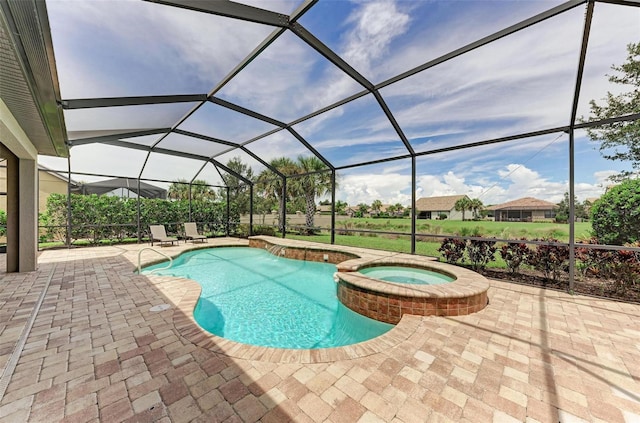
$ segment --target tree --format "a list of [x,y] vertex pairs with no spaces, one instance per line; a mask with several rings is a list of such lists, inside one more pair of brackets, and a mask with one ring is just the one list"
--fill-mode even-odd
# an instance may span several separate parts
[[[589,120],[594,121],[636,113],[640,113],[640,43],[635,44],[631,43],[627,46],[628,54],[626,61],[622,65],[610,67],[617,73],[612,75],[607,75],[609,82],[621,85],[628,89],[617,95],[607,92],[607,96],[603,100],[605,105],[598,105],[594,99],[590,101],[591,116]],[[621,180],[640,170],[640,120],[622,122],[586,129],[592,140],[600,142],[599,150],[604,158],[616,161],[630,161],[634,171],[623,171],[612,179]]]
[[357,208],[356,217],[363,217],[369,211],[369,207],[368,205],[364,203],[361,203],[357,205]]
[[[210,187],[206,181],[195,179],[191,185],[191,196],[192,200],[206,200],[213,201],[215,198],[215,191]],[[189,182],[185,179],[177,179],[169,185],[168,198],[172,200],[189,200]]]
[[371,210],[377,214],[380,212],[383,204],[382,203],[380,200],[374,200],[371,205]]
[[[238,211],[241,214],[249,213],[250,203],[250,188],[248,184],[232,174],[226,174],[225,181],[229,189],[229,196],[230,202],[235,203]],[[234,157],[227,162],[226,167],[249,180],[253,182],[254,178],[253,171],[250,166],[242,162],[241,157]],[[221,189],[220,195],[224,197],[226,194],[226,189]]]
[[1,210],[0,211],[0,237],[5,235],[6,233],[7,218],[6,215],[5,211]]
[[[256,186],[259,194],[268,200],[272,200],[279,205],[278,226],[284,231],[284,212],[287,197],[292,188],[288,185],[287,193],[283,193],[283,179],[269,169],[265,169],[258,177]],[[291,159],[284,157],[279,157],[271,160],[269,164],[278,171],[285,175],[295,174],[297,170],[297,166]]]
[[335,209],[336,213],[342,215],[343,215],[347,212],[346,211],[348,205],[346,202],[339,200],[336,201]]
[[387,208],[387,212],[390,216],[394,216],[398,209],[397,209],[396,205],[389,205]]
[[469,205],[473,213],[473,218],[476,219],[480,217],[481,212],[484,207],[483,202],[479,199],[475,198],[477,199],[471,199]]
[[397,203],[395,204],[396,212],[401,213],[404,211],[404,207],[401,203]]
[[640,198],[640,179],[628,179],[608,190],[599,200],[595,201],[591,209],[591,218],[594,235],[600,243],[618,245],[635,242],[640,240]]
[[315,201],[316,197],[325,195],[331,192],[331,173],[322,170],[327,170],[326,166],[321,160],[314,156],[299,156],[297,162],[298,168],[298,172],[304,176],[297,177],[294,186],[297,189],[298,193],[304,196],[306,203],[306,217],[305,221],[307,234],[312,234],[313,232],[315,209]]
[[462,213],[462,219],[464,222],[465,218],[465,212],[466,210],[470,210],[472,209],[471,205],[471,201],[467,196],[463,196],[465,197],[461,198],[455,202],[454,207],[455,211],[461,211]]
[[[563,200],[557,204],[555,211],[555,221],[559,223],[568,223],[569,219],[570,206],[569,202],[569,193],[565,191]],[[587,203],[580,203],[577,197],[574,196],[574,214],[575,218],[580,218],[585,219],[589,217],[586,211],[587,207]]]

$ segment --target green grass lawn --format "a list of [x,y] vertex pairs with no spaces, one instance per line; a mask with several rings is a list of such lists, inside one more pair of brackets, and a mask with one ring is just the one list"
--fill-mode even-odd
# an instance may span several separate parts
[[[524,237],[528,239],[552,237],[564,242],[568,242],[569,236],[569,225],[556,223],[508,222],[482,221],[453,221],[417,220],[416,225],[417,233],[422,234],[472,236],[494,237],[504,239],[518,239]],[[411,219],[386,219],[362,218],[357,219],[340,220],[336,222],[336,229],[358,229],[400,232],[411,232]],[[575,223],[575,234],[576,240],[590,238],[591,227],[590,222]]]
[[[433,221],[417,220],[417,233],[422,234],[495,237],[503,239],[519,239],[524,237],[528,239],[552,237],[562,242],[568,242],[569,236],[569,225],[552,223],[510,222],[478,221]],[[340,235],[336,234],[335,243],[341,245],[407,253],[411,253],[411,240],[410,235],[392,235],[356,233],[352,235]],[[361,218],[336,222],[336,229],[353,229],[374,230],[394,232],[411,232],[411,219],[383,219]],[[441,239],[427,240],[422,241],[418,239],[416,243],[416,254],[441,258],[442,254],[438,250],[441,244]],[[330,244],[330,233],[324,232],[313,236],[286,234],[288,238],[324,243]],[[590,237],[591,226],[589,222],[575,223],[576,240],[585,239]],[[489,263],[487,267],[503,268],[507,266],[496,252],[496,261]]]
[[[391,238],[387,235],[367,236],[354,235],[352,236],[336,235],[335,244],[339,245],[366,248],[388,251],[406,253],[411,253],[410,236],[402,236],[395,238]],[[440,259],[442,256],[438,250],[440,247],[440,242],[426,242],[418,241],[416,244],[416,254],[434,257]],[[287,238],[330,244],[330,234],[322,234],[310,236],[291,234],[287,234]],[[495,253],[496,260],[488,264],[487,267],[492,268],[506,268],[506,265],[498,253]]]

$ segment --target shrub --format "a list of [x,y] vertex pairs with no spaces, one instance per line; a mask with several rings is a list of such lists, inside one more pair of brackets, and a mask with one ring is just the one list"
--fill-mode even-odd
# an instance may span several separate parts
[[[518,243],[512,242],[502,245],[500,251],[500,255],[505,262],[509,270],[513,274],[519,274],[519,270],[522,264],[526,263],[528,258],[531,253],[531,250],[526,243],[522,242]],[[520,240],[525,241],[525,237]]]
[[[576,250],[576,258],[581,261],[584,275],[587,275],[610,280],[614,291],[619,292],[623,292],[640,284],[640,252],[628,250],[608,250],[588,248],[583,247]],[[598,244],[598,242],[594,237],[587,241],[590,244]],[[640,243],[636,242],[635,244],[631,244],[628,246],[639,247]]]
[[495,260],[495,253],[497,249],[495,246],[496,241],[480,240],[469,240],[466,249],[467,254],[473,269],[477,271],[485,269],[486,265],[490,262]]
[[[610,264],[609,267],[610,280],[612,281],[614,291],[625,292],[629,289],[634,287],[640,285],[640,252],[625,250],[618,250],[612,255],[613,259]],[[635,243],[634,247],[639,247],[640,243]]]
[[[613,251],[607,250],[582,247],[576,249],[576,258],[580,263],[579,267],[583,276],[588,276],[604,278],[608,278],[608,265],[612,260]],[[589,244],[598,244],[597,239],[593,237],[586,241]]]
[[626,243],[632,243],[638,241],[640,236],[638,229],[640,226],[640,179],[627,180],[609,190],[598,200],[593,205],[591,209],[591,217],[594,236],[603,244],[623,245]]
[[[137,199],[123,199],[113,196],[81,195],[71,194],[71,240],[86,238],[93,244],[105,239],[116,239],[121,242],[126,238],[137,237]],[[189,202],[185,200],[169,201],[158,199],[141,198],[140,203],[140,222],[143,232],[147,232],[150,224],[165,224],[168,234],[181,234],[181,222],[192,221],[200,222],[206,232],[226,233],[227,223],[232,234],[239,225],[239,214],[235,206],[231,206],[228,220],[226,214],[226,203],[214,202],[207,200],[192,201],[192,209],[191,220],[189,216]],[[51,194],[47,201],[47,211],[40,216],[41,224],[47,227],[42,235],[43,239],[62,239],[66,238],[67,212],[67,196],[59,194]]]
[[542,241],[550,243],[538,245],[527,258],[527,263],[542,273],[547,280],[552,279],[558,281],[561,273],[568,271],[569,250],[567,246],[550,245],[559,241],[552,238],[546,239],[534,239],[534,241]]
[[0,210],[0,237],[5,235],[6,234],[6,230],[7,220],[6,213],[2,210]]
[[451,264],[455,264],[462,259],[466,246],[466,244],[464,240],[457,239],[453,238],[445,238],[442,243],[438,251],[441,252],[447,262]]
[[[275,236],[276,234],[275,228],[271,227],[273,226],[268,226],[254,225],[253,228],[253,232],[252,230],[253,235],[260,235]],[[240,225],[241,229],[244,225]],[[248,227],[247,229],[247,235],[248,233]]]

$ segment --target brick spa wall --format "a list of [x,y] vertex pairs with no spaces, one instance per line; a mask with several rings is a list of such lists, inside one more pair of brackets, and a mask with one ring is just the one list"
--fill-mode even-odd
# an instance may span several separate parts
[[340,279],[338,283],[338,298],[346,306],[356,312],[376,320],[393,324],[397,324],[404,314],[427,316],[431,315],[444,316],[452,316],[465,315],[480,311],[487,305],[487,291],[482,292],[465,297],[454,298],[450,297],[410,297],[390,294],[382,292],[369,290]]

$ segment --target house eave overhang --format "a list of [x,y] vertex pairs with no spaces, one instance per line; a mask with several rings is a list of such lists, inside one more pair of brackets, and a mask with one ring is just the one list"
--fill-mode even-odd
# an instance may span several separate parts
[[39,154],[52,156],[67,157],[68,151],[66,129],[62,108],[60,104],[60,92],[45,1],[31,0],[0,0],[0,97],[25,133]]

